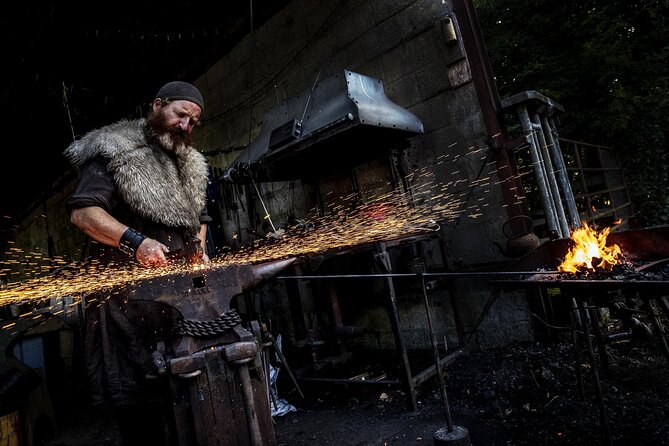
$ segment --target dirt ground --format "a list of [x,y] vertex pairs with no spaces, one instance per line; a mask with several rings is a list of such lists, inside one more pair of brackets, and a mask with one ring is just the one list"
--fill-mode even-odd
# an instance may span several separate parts
[[[632,445],[657,446],[669,444],[669,362],[662,352],[658,336],[650,340],[628,339],[606,344],[611,373],[608,377],[597,360],[604,400],[602,407],[596,398],[592,370],[585,356],[576,366],[574,345],[566,340],[550,343],[515,344],[498,350],[467,353],[447,368],[445,382],[453,425],[466,428],[472,445]],[[300,386],[306,396],[302,399],[288,380],[279,380],[279,396],[298,409],[275,418],[275,430],[278,446],[347,445],[352,446],[433,444],[435,431],[448,427],[445,407],[437,379],[433,378],[418,388],[418,411],[407,411],[405,396],[398,390],[321,386]],[[83,411],[70,417],[57,434],[46,442],[44,446],[121,446],[109,414]],[[601,416],[603,407],[608,422],[611,441],[607,440]],[[580,395],[576,368],[582,369],[584,396]]]
[[[600,416],[600,405],[594,397],[594,387],[587,361],[583,363],[585,399],[581,398],[577,383],[572,344],[561,343],[550,346],[537,344],[512,346],[494,351],[472,353],[459,360],[448,369],[446,387],[453,424],[467,428],[472,445],[609,445]],[[309,445],[409,445],[432,444],[435,431],[447,427],[446,411],[436,379],[419,388],[419,410],[413,414],[404,409],[404,397],[398,392],[359,395],[334,392],[324,394],[315,399],[294,402],[300,409],[277,420],[277,436],[280,445],[290,446]],[[608,347],[611,363],[611,377],[600,376],[612,445],[668,445],[669,438],[669,363],[655,345],[635,345],[623,342]]]

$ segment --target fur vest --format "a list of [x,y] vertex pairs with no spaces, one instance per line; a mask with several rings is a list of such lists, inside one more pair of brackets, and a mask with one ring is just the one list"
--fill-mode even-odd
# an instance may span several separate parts
[[86,162],[100,156],[108,160],[107,168],[112,177],[120,196],[132,210],[144,218],[172,227],[181,227],[192,228],[196,234],[200,226],[199,218],[206,205],[206,195],[208,180],[208,167],[206,158],[191,146],[177,155],[167,153],[155,143],[150,144],[145,135],[145,119],[131,121],[125,120],[91,131],[73,143],[63,153],[78,170]]

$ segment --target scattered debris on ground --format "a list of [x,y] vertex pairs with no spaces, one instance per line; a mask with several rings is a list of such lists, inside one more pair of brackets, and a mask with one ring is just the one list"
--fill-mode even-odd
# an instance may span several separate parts
[[[591,368],[586,356],[576,365],[574,344],[567,342],[516,344],[498,350],[470,352],[448,367],[445,382],[453,425],[466,427],[473,446],[608,445],[599,409],[604,408],[613,445],[659,446],[669,444],[669,364],[656,337],[644,342],[634,338],[608,343],[606,347],[610,363],[610,377],[598,365],[604,405],[600,405],[595,395]],[[412,413],[406,409],[406,401],[402,391],[318,386],[302,388],[305,398],[301,398],[288,381],[279,382],[279,395],[298,409],[275,418],[276,438],[280,446],[344,445],[351,446],[384,445],[432,445],[435,431],[447,427],[446,411],[437,379],[433,378],[418,388],[418,410]],[[95,414],[82,408],[82,414],[73,414],[46,446],[120,446],[113,422],[105,413]],[[583,398],[578,383],[578,367],[583,373]]]
[[[583,378],[583,398],[578,384],[573,344],[568,343],[513,345],[498,350],[470,353],[460,359],[448,369],[445,383],[453,425],[467,427],[473,446],[518,445],[609,445],[601,417],[602,406],[608,421],[611,440],[614,445],[632,445],[657,446],[669,444],[669,361],[655,343],[641,344],[631,340],[608,345],[611,377],[599,370],[604,406],[600,405],[595,395],[591,370],[586,357],[580,362]],[[318,445],[400,445],[433,444],[433,435],[438,429],[447,427],[446,410],[435,378],[421,387],[417,412],[407,412],[401,391],[354,393],[334,390],[303,400],[291,400],[298,410],[278,419],[276,425],[279,444],[285,446]]]

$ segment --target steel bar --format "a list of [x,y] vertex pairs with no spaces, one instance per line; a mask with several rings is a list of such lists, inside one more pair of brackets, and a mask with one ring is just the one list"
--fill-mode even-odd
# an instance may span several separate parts
[[600,414],[601,421],[607,443],[609,446],[613,446],[608,418],[604,401],[599,375],[589,331],[588,320],[583,300],[580,298],[576,298],[583,329],[583,336],[585,343],[591,369],[596,399],[599,404]]
[[300,377],[299,380],[304,383],[321,383],[340,384],[348,386],[380,387],[385,388],[399,388],[403,386],[403,382],[399,380],[365,380],[359,379],[337,378],[328,378],[306,377]]
[[535,176],[540,194],[547,225],[549,231],[555,231],[558,235],[560,232],[560,228],[558,224],[556,212],[544,168],[544,163],[542,159],[536,136],[530,118],[526,105],[520,104],[517,108],[517,112],[525,138],[529,145],[529,151],[533,166]]
[[572,307],[570,313],[570,317],[572,337],[574,348],[576,373],[579,395],[582,401],[585,401],[585,390],[584,386],[582,366],[581,362],[583,357],[581,348],[578,339],[578,328],[582,328],[578,325],[580,322],[576,300],[572,297]]
[[667,317],[669,317],[669,299],[665,296],[661,296],[657,298],[657,301]]
[[[480,271],[476,272],[472,271],[454,272],[426,272],[421,274],[426,277],[451,277],[455,278],[459,277],[478,276],[508,276],[541,275],[550,275],[559,274],[558,271],[553,270],[551,271]],[[373,278],[402,277],[417,277],[420,273],[376,273],[372,274],[344,274],[322,275],[303,275],[277,276],[276,279],[286,280],[287,279],[300,279],[304,280],[319,279],[339,279],[362,278],[362,279]]]
[[566,172],[567,171],[562,152],[559,143],[559,139],[553,118],[543,116],[541,119],[542,126],[546,137],[557,179],[566,205],[569,224],[572,229],[578,229],[581,225],[580,216],[578,212],[572,188]]
[[[386,278],[389,298],[389,316],[396,347],[400,356],[403,376],[402,380],[405,388],[407,403],[409,410],[413,412],[417,411],[417,400],[407,351],[403,340],[395,291],[393,277],[391,276]],[[378,244],[380,259],[388,255],[386,245],[383,241]],[[390,262],[385,262],[386,267],[390,266]],[[381,260],[380,264],[384,267],[384,262]]]
[[282,364],[284,365],[289,376],[296,388],[302,398],[304,398],[304,395],[299,385],[280,348],[276,340],[272,334],[268,332],[266,335],[270,340]]
[[[551,310],[550,315],[547,308],[546,303],[547,301],[550,305],[550,296],[545,293],[543,288],[537,287],[535,294],[540,304],[542,312],[542,315],[545,321],[552,321],[553,312]],[[553,341],[554,338],[553,329],[550,323],[546,323],[545,326],[546,333],[550,341]],[[530,290],[527,290],[528,296],[529,297]]]
[[441,392],[447,424],[448,432],[452,432],[454,428],[450,411],[447,394],[443,377],[439,352],[436,337],[434,331],[432,318],[427,290],[424,277],[421,275],[421,282],[427,319],[430,337],[432,343],[436,370]]
[[[418,373],[414,377],[414,384],[418,386],[425,382],[432,377],[437,373],[436,365],[431,365],[422,371]],[[456,360],[464,355],[465,351],[462,347],[448,354],[440,359],[439,363],[441,367],[445,367],[455,362]]]
[[663,327],[661,323],[655,310],[655,306],[653,304],[653,300],[651,299],[646,302],[651,319],[657,331],[664,354],[669,362],[669,346],[666,339]]
[[534,113],[531,119],[539,145],[544,163],[544,169],[547,176],[547,180],[553,201],[560,229],[560,235],[563,237],[568,237],[570,232],[562,201],[560,189],[555,174],[555,159],[549,151],[547,139],[539,117],[539,113]]
[[592,299],[588,299],[588,307],[587,305],[588,312],[597,343],[601,361],[606,377],[610,379],[612,375],[609,360],[609,358],[603,338],[600,326],[600,323],[597,311],[592,302]]

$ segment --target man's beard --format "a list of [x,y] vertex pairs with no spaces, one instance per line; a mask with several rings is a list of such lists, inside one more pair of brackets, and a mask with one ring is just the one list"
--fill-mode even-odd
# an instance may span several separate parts
[[160,110],[150,112],[146,120],[149,133],[168,151],[178,154],[188,148],[191,142],[190,134],[184,131],[178,126],[174,127],[169,125]]

